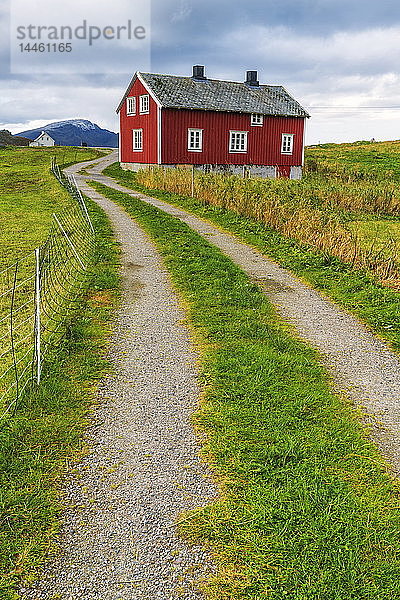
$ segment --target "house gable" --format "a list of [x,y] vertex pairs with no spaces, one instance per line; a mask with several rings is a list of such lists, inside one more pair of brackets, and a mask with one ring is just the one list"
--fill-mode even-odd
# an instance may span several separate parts
[[131,94],[131,92],[134,87],[137,80],[139,80],[144,87],[157,105],[157,106],[161,107],[162,105],[159,99],[151,88],[142,76],[141,72],[136,72],[130,82],[127,89],[118,106],[115,112],[119,113],[121,110],[126,100]]
[[[119,106],[120,122],[120,160],[124,162],[142,162],[154,164],[158,164],[160,155],[159,144],[158,122],[159,120],[159,105],[152,92],[144,84],[136,73]],[[138,142],[139,137],[141,141],[140,150]],[[134,105],[135,111],[130,110]]]

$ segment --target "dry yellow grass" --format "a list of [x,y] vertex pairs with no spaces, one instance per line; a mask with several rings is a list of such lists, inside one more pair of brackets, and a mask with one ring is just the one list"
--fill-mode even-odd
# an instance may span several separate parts
[[[194,181],[194,196],[205,203],[233,211],[243,216],[257,220],[283,234],[329,255],[334,256],[356,268],[367,270],[385,284],[396,288],[400,286],[400,273],[398,257],[394,256],[389,259],[381,253],[360,243],[358,232],[351,228],[342,209],[349,205],[354,206],[354,198],[346,197],[343,193],[338,202],[339,194],[329,187],[329,181],[324,192],[309,180],[300,181],[261,179],[245,179],[235,176],[216,174],[203,174],[196,171]],[[187,169],[174,169],[150,168],[139,172],[136,177],[139,183],[149,188],[165,190],[176,194],[190,196],[192,191],[192,172]],[[361,209],[362,203],[367,203],[369,199],[361,194],[362,202],[356,203],[356,210]]]

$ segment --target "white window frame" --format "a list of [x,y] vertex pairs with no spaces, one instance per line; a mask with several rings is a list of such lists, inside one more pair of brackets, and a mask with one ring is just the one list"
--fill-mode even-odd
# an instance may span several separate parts
[[149,94],[139,95],[139,113],[142,114],[147,114],[149,113],[150,105],[150,99]]
[[291,155],[293,154],[294,140],[294,134],[288,134],[284,133],[282,135],[281,150],[281,154]]
[[[229,153],[239,153],[243,154],[248,152],[248,131],[237,131],[231,130],[229,137]],[[237,143],[238,139],[243,141],[243,149],[242,146],[242,142]],[[240,148],[237,148],[239,144]]]
[[188,128],[187,147],[188,151],[193,152],[203,152],[203,129],[193,128]]
[[136,115],[136,97],[127,97],[126,101],[127,107],[127,115]]
[[142,152],[143,150],[143,129],[133,129],[132,132],[132,147],[134,152]]
[[251,126],[258,126],[262,127],[263,125],[264,119],[264,115],[262,114],[254,113],[252,114],[251,115]]

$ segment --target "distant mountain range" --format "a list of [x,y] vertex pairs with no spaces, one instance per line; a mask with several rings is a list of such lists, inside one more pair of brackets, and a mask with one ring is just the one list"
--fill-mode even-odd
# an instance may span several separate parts
[[6,130],[0,130],[0,147],[5,146],[26,146],[30,143],[30,139],[18,136],[13,136],[10,131]]
[[44,131],[48,133],[55,141],[57,145],[70,146],[77,146],[86,145],[90,147],[107,147],[118,148],[118,135],[111,131],[101,128],[97,125],[87,120],[79,119],[73,119],[53,123],[34,129],[21,132],[16,135],[23,136],[32,140],[36,138]]

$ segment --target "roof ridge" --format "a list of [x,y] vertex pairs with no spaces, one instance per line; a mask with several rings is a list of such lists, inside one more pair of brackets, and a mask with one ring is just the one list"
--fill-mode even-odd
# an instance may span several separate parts
[[[174,78],[190,80],[195,80],[193,76],[187,75],[177,75],[157,73],[141,72],[136,72],[141,75],[146,75],[167,78]],[[239,81],[227,79],[219,79],[206,77],[204,80],[201,80],[201,83],[210,82],[215,82],[230,83],[234,84],[243,85],[251,89],[251,87],[244,81]],[[263,87],[284,87],[278,84],[271,84],[265,83],[254,87],[255,89]]]

